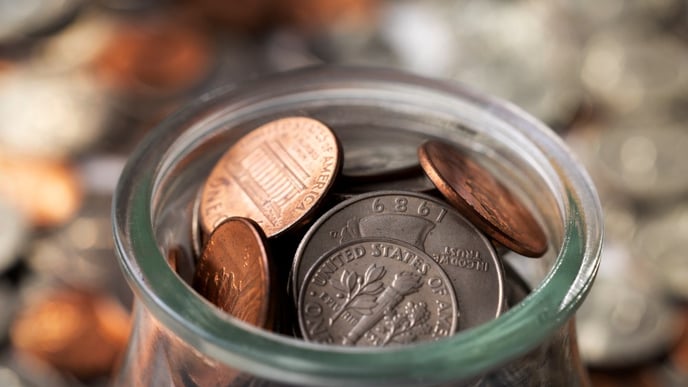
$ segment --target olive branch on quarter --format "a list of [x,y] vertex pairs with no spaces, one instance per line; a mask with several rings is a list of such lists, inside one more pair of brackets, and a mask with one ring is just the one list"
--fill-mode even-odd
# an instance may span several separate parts
[[363,276],[355,272],[344,269],[338,280],[332,279],[330,281],[333,287],[340,292],[336,294],[337,298],[344,300],[340,308],[332,316],[329,320],[329,325],[332,326],[337,319],[347,310],[354,310],[362,315],[369,315],[373,313],[373,309],[377,306],[377,297],[384,289],[384,285],[381,280],[387,270],[383,267],[377,267],[373,262],[366,270]]

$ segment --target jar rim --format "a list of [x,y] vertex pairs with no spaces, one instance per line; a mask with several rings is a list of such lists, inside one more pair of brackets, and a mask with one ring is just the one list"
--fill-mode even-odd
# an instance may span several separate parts
[[[600,203],[591,180],[560,138],[543,124],[513,105],[478,93],[456,83],[431,79],[395,70],[351,67],[318,66],[288,72],[253,81],[241,86],[224,88],[200,98],[158,126],[131,155],[119,181],[113,200],[112,218],[116,250],[120,257],[120,265],[137,298],[158,320],[199,351],[242,371],[287,382],[316,384],[338,382],[393,383],[410,381],[439,382],[473,377],[528,351],[548,337],[571,317],[589,290],[598,267],[602,240],[602,220]],[[392,85],[401,83],[468,102],[507,122],[523,133],[545,154],[563,184],[565,205],[563,242],[554,264],[542,282],[526,299],[497,318],[470,330],[470,334],[457,334],[439,341],[372,350],[314,344],[260,330],[229,317],[198,296],[169,269],[154,236],[151,205],[155,182],[166,153],[160,151],[160,143],[170,143],[170,135],[191,117],[209,113],[229,96],[235,96],[263,85],[299,85],[291,88],[323,87],[350,80],[363,83]]]

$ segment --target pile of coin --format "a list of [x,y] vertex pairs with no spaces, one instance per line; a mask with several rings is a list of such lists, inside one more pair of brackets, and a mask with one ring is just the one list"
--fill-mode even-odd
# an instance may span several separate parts
[[[415,154],[402,157],[360,157],[367,145],[336,134],[323,123],[309,117],[285,117],[265,124],[244,135],[221,156],[200,189],[191,230],[196,241],[196,265],[192,285],[199,294],[230,315],[257,326],[293,334],[311,342],[355,346],[383,346],[439,339],[494,319],[506,309],[504,266],[492,243],[498,243],[524,256],[539,257],[547,250],[546,234],[523,202],[466,151],[440,140],[419,138],[413,144]],[[278,298],[285,293],[290,294],[292,303]],[[300,330],[292,329],[296,324],[288,316],[296,316]],[[285,270],[291,265],[290,275],[285,279]],[[291,303],[296,313],[284,309]],[[287,293],[278,287],[288,284]]]

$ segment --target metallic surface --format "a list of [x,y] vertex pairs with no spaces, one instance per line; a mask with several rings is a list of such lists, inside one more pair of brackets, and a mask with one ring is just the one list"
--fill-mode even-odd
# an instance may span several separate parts
[[29,236],[28,222],[24,214],[5,200],[0,191],[0,274],[12,266],[18,260],[21,250],[25,245]]
[[212,48],[208,37],[200,30],[195,30],[178,21],[143,20],[137,23],[123,24],[106,45],[96,62],[97,72],[105,82],[115,89],[141,95],[168,95],[178,93],[198,84],[209,75],[213,63]]
[[229,314],[250,324],[260,327],[271,327],[271,292],[269,260],[265,245],[265,238],[258,225],[249,219],[241,218],[229,218],[215,229],[203,249],[193,280],[193,288],[210,302]]
[[531,213],[517,197],[488,171],[479,165],[466,154],[462,153],[454,146],[438,141],[428,141],[418,148],[418,154],[423,169],[447,200],[477,227],[503,245],[524,256],[535,257],[543,256],[547,249],[547,239],[543,230]]
[[342,144],[343,152],[343,161],[342,178],[353,181],[387,180],[414,175],[421,170],[416,153],[416,149],[426,138],[417,134],[386,130],[371,125],[365,126],[347,127],[346,130],[337,131],[337,135]]
[[364,238],[339,246],[322,256],[305,277],[298,305],[299,324],[305,340],[322,343],[355,346],[374,346],[379,347],[433,340],[452,335],[456,330],[460,310],[449,279],[437,263],[419,248],[397,240],[378,238]]
[[667,300],[658,291],[618,278],[614,280],[599,276],[585,302],[577,313],[577,324],[581,354],[583,358],[588,364],[609,367],[641,363],[667,352],[680,335],[680,317]]
[[78,210],[81,203],[83,193],[76,170],[71,165],[49,159],[42,159],[26,157],[11,157],[0,152],[0,194],[22,211],[31,224],[38,226],[56,226],[62,224],[72,218]]
[[318,121],[304,117],[289,117],[270,122],[252,131],[243,137],[226,152],[216,164],[203,187],[200,218],[203,231],[209,233],[227,217],[236,216],[251,218],[258,223],[268,237],[277,235],[306,220],[327,193],[339,171],[341,157],[338,142],[331,130]]
[[325,252],[359,238],[370,237],[398,240],[415,246],[436,261],[448,275],[461,308],[460,329],[466,329],[491,320],[500,315],[504,307],[504,281],[501,263],[490,242],[480,232],[449,205],[427,195],[398,191],[382,191],[354,197],[339,204],[323,215],[309,230],[298,247],[292,269],[292,292],[296,296],[304,285],[306,275]]
[[10,331],[11,344],[18,350],[42,360],[60,370],[84,377],[90,377],[109,374],[125,345],[129,334],[129,320],[122,308],[108,297],[90,292],[70,289],[58,289],[30,302],[21,310]]

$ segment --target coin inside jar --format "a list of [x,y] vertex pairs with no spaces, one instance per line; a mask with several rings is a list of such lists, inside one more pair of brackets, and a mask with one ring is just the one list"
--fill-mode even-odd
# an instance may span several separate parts
[[545,233],[531,213],[517,197],[488,171],[454,146],[440,141],[427,141],[417,149],[421,165],[428,176],[447,200],[477,227],[499,243],[524,256],[533,257],[543,256],[547,249],[547,239]]
[[226,218],[232,216],[240,216],[250,218],[257,222],[268,237],[276,236],[305,221],[309,217],[331,187],[340,169],[341,157],[338,140],[330,129],[318,121],[305,117],[289,117],[270,122],[250,132],[239,140],[222,156],[213,169],[203,187],[200,208],[200,219],[203,231],[208,234]]
[[[381,238],[400,241],[415,246],[426,254],[447,273],[462,310],[459,323],[460,329],[466,329],[494,319],[502,313],[504,306],[504,282],[502,265],[489,240],[449,205],[427,195],[401,191],[380,191],[354,197],[342,202],[320,217],[309,230],[299,245],[293,263],[291,280],[293,294],[298,295],[305,283],[306,275],[326,251],[363,238]],[[386,251],[385,254],[400,260],[408,259],[398,251]]]
[[229,218],[217,227],[210,236],[204,248],[193,278],[193,288],[209,301],[227,313],[241,320],[256,326],[268,328],[272,325],[270,318],[271,288],[270,284],[271,278],[267,252],[264,241],[265,237],[257,224],[249,219],[243,218]]
[[[304,336],[307,340],[321,343],[357,346],[374,346],[378,347],[437,339],[451,335],[456,331],[459,311],[457,300],[445,272],[427,254],[416,247],[397,240],[375,238],[342,245],[322,256],[305,278],[298,306],[299,322]],[[410,259],[400,260],[384,255],[389,249],[397,249]]]

